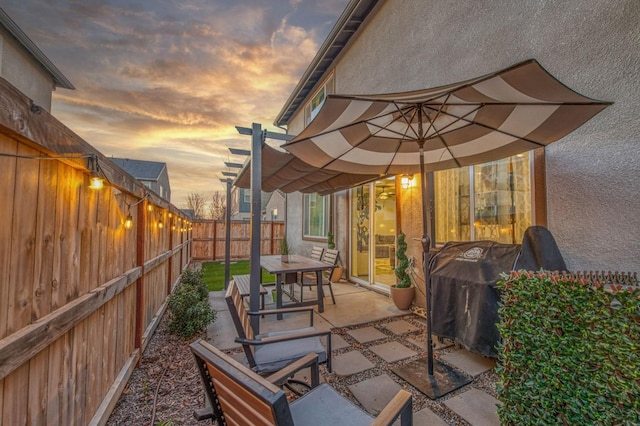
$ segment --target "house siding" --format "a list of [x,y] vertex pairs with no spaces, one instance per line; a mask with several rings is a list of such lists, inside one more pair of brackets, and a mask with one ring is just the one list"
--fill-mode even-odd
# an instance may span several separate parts
[[16,43],[14,39],[5,32],[0,29],[0,76],[8,81],[19,90],[33,100],[34,103],[49,112],[51,111],[51,93],[55,89],[53,79],[40,65],[35,62],[31,56],[25,53],[21,46]]
[[[336,93],[377,93],[413,90],[457,82],[501,69],[533,57],[563,83],[583,95],[615,103],[576,131],[546,148],[547,225],[555,237],[570,269],[640,270],[640,221],[638,192],[640,184],[640,106],[637,101],[640,96],[640,1],[622,0],[613,3],[605,0],[577,0],[570,2],[538,1],[518,2],[481,0],[472,3],[448,0],[386,0],[342,54],[334,69]],[[421,233],[419,199],[414,195],[413,200],[403,199],[401,222],[405,232],[418,237]],[[289,123],[290,133],[298,133],[303,127],[302,108]],[[408,254],[419,255],[419,248],[413,241]],[[347,217],[346,207],[337,217]]]

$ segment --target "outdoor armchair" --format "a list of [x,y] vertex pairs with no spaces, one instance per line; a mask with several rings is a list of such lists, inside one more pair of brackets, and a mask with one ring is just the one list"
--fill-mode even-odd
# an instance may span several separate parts
[[[331,371],[331,331],[317,331],[313,326],[313,307],[303,307],[262,310],[255,312],[248,312],[235,282],[231,280],[224,298],[227,304],[238,335],[235,341],[242,345],[248,363],[251,369],[262,375],[277,371],[308,354],[313,353],[318,356],[318,362],[325,363],[329,372]],[[250,316],[255,315],[261,316],[294,312],[309,312],[309,327],[298,329],[279,331],[256,335],[251,325]],[[326,338],[326,349],[323,344],[321,338]]]
[[376,418],[363,411],[326,383],[315,387],[294,402],[288,402],[286,393],[278,385],[282,378],[290,376],[300,369],[312,366],[312,381],[318,378],[317,355],[311,354],[290,365],[285,371],[263,378],[206,342],[199,340],[190,345],[199,369],[211,409],[199,410],[194,414],[198,420],[209,419],[217,419],[218,425],[312,425],[316,426],[329,425],[392,425],[399,417],[401,426],[412,426],[412,398],[409,392],[400,390]]

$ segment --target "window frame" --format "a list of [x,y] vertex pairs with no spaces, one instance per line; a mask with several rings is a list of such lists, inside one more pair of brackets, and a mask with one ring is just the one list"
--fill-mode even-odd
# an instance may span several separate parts
[[[335,82],[333,73],[331,73],[324,82],[313,94],[309,101],[305,104],[304,109],[304,121],[305,127],[308,126],[315,117],[322,107],[326,98],[329,94],[333,94],[335,89]],[[322,98],[315,107],[312,107],[313,103],[317,100],[320,95]]]
[[[301,234],[304,241],[326,242],[328,237],[328,233],[331,229],[331,209],[332,197],[328,195],[323,196],[316,193],[310,194],[302,194],[302,230]],[[315,196],[323,200],[322,213],[322,224],[324,235],[314,235],[308,234],[310,223],[311,222],[309,216],[310,212],[309,207],[309,196]]]

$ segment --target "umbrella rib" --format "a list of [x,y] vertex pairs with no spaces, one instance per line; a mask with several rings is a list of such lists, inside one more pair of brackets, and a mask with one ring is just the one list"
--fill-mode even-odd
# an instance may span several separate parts
[[[456,156],[452,153],[449,146],[441,135],[439,130],[435,127],[435,122],[439,116],[442,112],[443,107],[451,96],[450,92],[444,101],[440,106],[433,120],[430,119],[428,113],[427,115],[425,110],[425,116],[429,123],[429,129],[433,129],[436,134],[444,146],[446,150],[454,161],[457,167],[462,167],[458,160]],[[454,123],[457,123],[461,119],[457,119],[457,120],[445,127],[441,130],[444,130],[448,127]],[[465,116],[471,114],[479,109],[480,107],[466,114]],[[421,108],[423,107],[421,104]]]
[[[447,112],[442,113],[451,117],[455,118],[460,121],[463,121],[471,125],[472,124],[494,131],[498,132],[505,135],[531,143],[539,147],[545,146],[545,144],[536,141],[525,137],[516,135],[505,131],[498,128],[494,127],[472,120],[465,118],[468,114],[463,115],[465,116],[460,116]],[[425,106],[428,108],[435,111],[433,107]],[[484,106],[481,103],[480,107]]]

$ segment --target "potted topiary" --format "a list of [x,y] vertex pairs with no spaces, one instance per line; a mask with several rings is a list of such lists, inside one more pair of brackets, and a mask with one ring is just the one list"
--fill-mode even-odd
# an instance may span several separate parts
[[391,286],[390,290],[392,299],[397,308],[401,310],[408,310],[410,307],[413,301],[415,293],[415,289],[412,285],[410,277],[406,271],[409,266],[409,261],[407,256],[406,256],[407,244],[405,240],[406,236],[403,232],[398,235],[397,242],[396,257],[398,261],[394,270],[397,280],[397,284]]
[[283,237],[281,241],[280,247],[281,253],[281,261],[284,262],[288,262],[289,248],[288,243],[286,237]]

